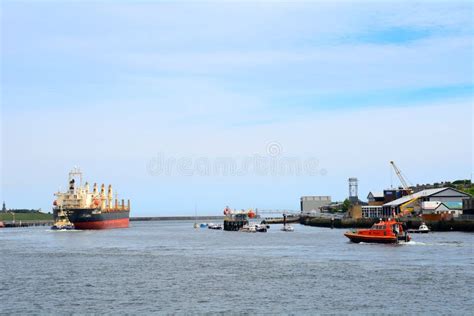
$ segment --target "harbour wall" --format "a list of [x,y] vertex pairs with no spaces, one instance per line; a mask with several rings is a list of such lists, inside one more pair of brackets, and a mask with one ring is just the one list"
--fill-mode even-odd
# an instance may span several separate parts
[[[284,222],[284,221],[283,217],[278,217],[276,218],[264,218],[266,219],[262,220],[262,224],[283,224]],[[292,217],[287,217],[286,222],[287,223],[299,223],[300,221],[300,217],[298,216],[290,216]]]
[[[474,232],[474,220],[470,219],[457,219],[434,221],[423,221],[422,219],[412,218],[401,218],[400,221],[406,224],[408,229],[418,229],[422,222],[425,222],[428,227],[433,231],[453,231]],[[365,218],[361,219],[349,219],[351,218],[338,219],[311,217],[300,217],[300,224],[318,227],[341,228],[370,228],[374,223],[378,222],[378,219],[369,219]]]
[[181,221],[179,220],[188,221],[196,220],[199,221],[222,221],[224,220],[224,216],[196,216],[198,217],[192,216],[160,216],[156,217],[130,217],[130,221]]
[[54,222],[50,220],[18,220],[16,221],[3,221],[4,227],[7,228],[22,227],[41,226],[52,226]]

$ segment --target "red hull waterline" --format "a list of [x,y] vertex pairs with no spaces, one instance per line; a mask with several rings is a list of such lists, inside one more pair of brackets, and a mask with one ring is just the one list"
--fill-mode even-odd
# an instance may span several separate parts
[[121,228],[128,228],[129,226],[129,218],[125,218],[121,219],[117,219],[100,221],[80,222],[75,222],[73,223],[75,228],[77,229],[92,230],[104,229]]

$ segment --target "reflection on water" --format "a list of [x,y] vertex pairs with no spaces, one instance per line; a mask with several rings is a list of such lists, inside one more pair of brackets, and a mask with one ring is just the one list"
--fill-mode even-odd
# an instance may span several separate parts
[[9,299],[2,306],[2,313],[18,313],[61,314],[74,312],[83,313],[229,313],[371,313],[444,313],[467,314],[473,310],[472,282],[474,274],[473,234],[453,232],[413,235],[413,241],[403,245],[353,244],[343,236],[343,230],[308,227],[295,225],[295,232],[282,232],[279,225],[273,225],[268,233],[249,234],[192,228],[193,222],[132,222],[132,228],[102,231],[76,231],[52,232],[43,227],[0,230],[2,281],[0,285],[0,297]]

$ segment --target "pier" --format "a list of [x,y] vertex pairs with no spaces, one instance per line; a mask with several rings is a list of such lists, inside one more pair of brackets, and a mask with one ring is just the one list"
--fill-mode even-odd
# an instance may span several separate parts
[[4,225],[4,228],[13,228],[24,227],[43,226],[51,226],[53,225],[53,221],[49,220],[32,220],[30,221],[3,221]]
[[151,217],[130,217],[130,221],[189,221],[193,220],[200,221],[222,221],[224,218],[224,216],[153,216]]
[[[399,221],[406,224],[408,229],[418,229],[423,221],[429,227],[431,231],[451,231],[474,232],[474,219],[465,218],[461,216],[460,218],[454,218],[450,220],[430,221],[425,221],[419,218],[400,218]],[[369,228],[374,224],[380,220],[378,219],[366,218],[354,219],[348,218],[336,219],[317,217],[311,217],[303,216],[300,220],[300,224],[305,225],[318,227],[339,228]]]

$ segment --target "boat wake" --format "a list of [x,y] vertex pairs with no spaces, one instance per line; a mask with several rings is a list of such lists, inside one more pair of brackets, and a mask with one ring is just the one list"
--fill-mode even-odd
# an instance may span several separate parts
[[453,241],[439,242],[429,243],[423,242],[412,241],[405,243],[408,245],[413,245],[432,246],[453,246],[458,247],[462,245],[462,242]]
[[423,242],[419,242],[411,240],[412,241],[406,242],[403,244],[410,245],[428,245],[428,244]]

